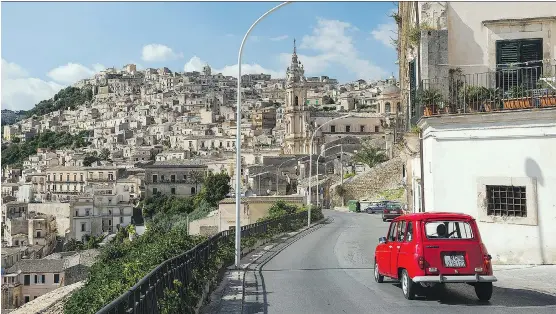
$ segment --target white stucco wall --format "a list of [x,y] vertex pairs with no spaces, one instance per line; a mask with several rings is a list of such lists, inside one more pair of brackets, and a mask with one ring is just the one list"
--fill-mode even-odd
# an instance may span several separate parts
[[[556,5],[552,2],[487,2],[448,2],[447,11],[449,62],[452,66],[463,66],[462,70],[467,73],[478,73],[483,72],[495,65],[495,40],[529,38],[543,38],[544,58],[554,58],[556,47],[555,42],[550,36],[556,32]],[[518,19],[544,18],[552,16],[552,21],[531,21],[525,24],[516,22],[491,24],[483,25],[483,21]]]
[[[496,264],[556,264],[556,230],[553,226],[556,222],[556,131],[556,110],[543,110],[499,113],[482,115],[462,116],[422,119],[419,124],[423,129],[424,145],[423,154],[425,211],[446,211],[467,213],[477,218],[483,239]],[[527,218],[509,219],[501,219],[486,215],[484,184],[503,185],[512,185],[527,186]]]

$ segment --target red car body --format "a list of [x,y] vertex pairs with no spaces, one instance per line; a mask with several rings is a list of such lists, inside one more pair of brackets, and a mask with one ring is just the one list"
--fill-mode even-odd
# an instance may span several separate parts
[[375,280],[380,283],[387,277],[400,280],[402,284],[402,290],[406,299],[413,299],[418,291],[442,287],[446,283],[467,283],[474,286],[478,298],[483,301],[488,301],[492,295],[492,282],[498,280],[493,275],[490,255],[482,242],[479,230],[474,218],[468,215],[456,213],[429,212],[404,215],[396,218],[391,222],[387,237],[381,237],[375,251]]

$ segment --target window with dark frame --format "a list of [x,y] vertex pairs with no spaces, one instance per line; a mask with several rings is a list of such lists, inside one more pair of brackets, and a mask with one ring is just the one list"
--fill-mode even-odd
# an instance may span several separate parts
[[536,88],[537,81],[542,75],[543,68],[542,64],[543,54],[543,38],[537,38],[536,39],[496,40],[496,87],[506,91],[510,90],[513,86],[522,86],[527,89],[532,89]]
[[59,283],[59,279],[60,275],[58,274],[54,274],[54,283]]
[[345,131],[346,133],[350,133],[351,129],[351,127],[349,126],[345,126]]
[[487,215],[491,216],[510,217],[527,217],[526,191],[526,187],[521,186],[486,185],[487,205]]
[[335,133],[335,125],[331,125],[330,127],[330,131],[331,133]]

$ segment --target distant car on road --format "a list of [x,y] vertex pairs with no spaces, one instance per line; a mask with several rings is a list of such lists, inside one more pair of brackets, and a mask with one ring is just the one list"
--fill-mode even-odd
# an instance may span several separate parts
[[383,211],[386,207],[386,202],[371,202],[367,208],[365,210],[366,212],[371,214],[382,213]]
[[388,220],[392,220],[402,215],[403,213],[402,204],[397,202],[390,202],[386,203],[385,207],[382,213],[382,219],[384,222]]
[[442,292],[445,283],[466,283],[473,286],[479,300],[486,301],[491,299],[493,291],[493,282],[497,281],[492,269],[491,258],[481,238],[478,227],[474,218],[468,215],[456,213],[416,213],[402,216],[395,219],[391,222],[387,236],[379,238],[379,243],[375,250],[375,259],[374,278],[377,283],[382,283],[385,276],[400,280],[404,297],[410,300],[424,292],[431,291]]

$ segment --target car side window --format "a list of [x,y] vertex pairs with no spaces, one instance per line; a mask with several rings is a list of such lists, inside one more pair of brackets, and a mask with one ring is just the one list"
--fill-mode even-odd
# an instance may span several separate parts
[[413,224],[412,222],[408,222],[407,225],[407,230],[405,240],[407,242],[411,242],[413,238]]
[[395,239],[396,233],[396,222],[392,222],[392,224],[391,224],[388,236],[388,241],[396,241],[396,237]]
[[405,233],[406,221],[401,221],[399,222],[398,223],[398,227],[397,238],[398,242],[404,242],[405,238]]

